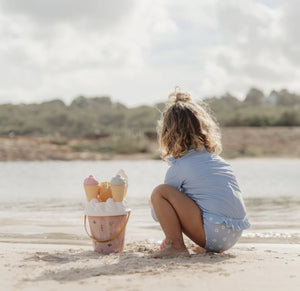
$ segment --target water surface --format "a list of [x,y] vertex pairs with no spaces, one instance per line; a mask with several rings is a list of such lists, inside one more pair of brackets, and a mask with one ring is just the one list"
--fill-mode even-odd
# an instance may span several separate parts
[[[100,181],[108,181],[121,168],[125,170],[129,177],[129,185],[127,197],[128,203],[132,210],[132,215],[129,226],[140,237],[152,238],[153,230],[159,230],[157,223],[152,220],[148,203],[152,189],[158,184],[162,183],[167,166],[163,161],[146,160],[144,161],[73,161],[69,162],[61,161],[31,162],[0,162],[0,241],[13,241],[17,239],[39,239],[52,237],[57,239],[69,237],[70,241],[75,236],[79,239],[85,239],[84,233],[81,232],[83,210],[86,202],[82,183],[84,178],[90,174],[94,174]],[[234,169],[241,188],[252,227],[243,234],[243,241],[278,241],[295,243],[300,241],[300,159],[238,159],[230,161]]]

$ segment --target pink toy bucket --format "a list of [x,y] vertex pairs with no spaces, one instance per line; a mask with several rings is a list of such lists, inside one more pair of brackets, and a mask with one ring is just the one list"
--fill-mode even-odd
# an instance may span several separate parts
[[88,232],[86,224],[86,214],[84,220],[84,226],[85,230],[88,235],[93,241],[94,251],[105,254],[116,253],[122,252],[124,248],[125,236],[125,231],[128,220],[129,220],[130,212],[129,210],[128,213],[123,215],[111,216],[88,216],[91,234]]

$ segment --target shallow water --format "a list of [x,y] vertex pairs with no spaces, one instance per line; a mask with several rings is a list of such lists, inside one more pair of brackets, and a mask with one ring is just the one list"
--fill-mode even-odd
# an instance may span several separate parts
[[[83,210],[86,202],[82,183],[84,178],[90,174],[94,174],[100,181],[109,180],[119,169],[123,168],[129,176],[129,185],[127,199],[132,212],[129,225],[130,229],[141,237],[157,239],[153,232],[158,231],[159,227],[151,217],[148,203],[152,189],[158,184],[163,182],[167,165],[161,161],[148,160],[144,161],[101,161],[93,162],[79,161],[65,162],[61,161],[33,162],[0,162],[0,241],[8,241],[23,240],[27,241],[40,240],[44,242],[54,240],[86,240],[82,228],[82,222]],[[300,159],[238,159],[230,161],[237,176],[245,201],[252,227],[243,234],[242,241],[300,243]]]

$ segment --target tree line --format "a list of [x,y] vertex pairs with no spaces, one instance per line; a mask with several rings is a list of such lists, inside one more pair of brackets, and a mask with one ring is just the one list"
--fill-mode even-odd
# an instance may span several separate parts
[[[154,132],[159,118],[164,107],[164,103],[158,103],[153,106],[140,106],[132,108],[127,107],[123,104],[117,102],[113,102],[110,97],[105,96],[101,97],[87,98],[83,96],[79,96],[73,100],[71,104],[67,105],[62,101],[57,99],[37,104],[4,104],[0,105],[0,135],[5,136],[35,136],[54,135],[70,137],[79,136],[100,137],[110,135],[135,134],[137,135],[146,133],[150,135]],[[273,91],[266,97],[262,91],[252,87],[242,101],[231,94],[227,93],[222,96],[202,99],[208,105],[221,126],[300,126],[300,95],[288,92],[287,90]]]

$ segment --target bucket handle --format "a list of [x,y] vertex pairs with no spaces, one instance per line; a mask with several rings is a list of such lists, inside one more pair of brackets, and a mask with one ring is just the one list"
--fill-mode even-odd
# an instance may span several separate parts
[[118,233],[111,238],[106,240],[98,240],[91,235],[89,233],[87,229],[86,223],[86,219],[87,215],[84,215],[84,227],[87,234],[92,240],[96,242],[103,243],[109,242],[115,239],[116,238],[124,231],[129,219],[131,212],[129,209],[126,220],[123,227],[121,229]]

